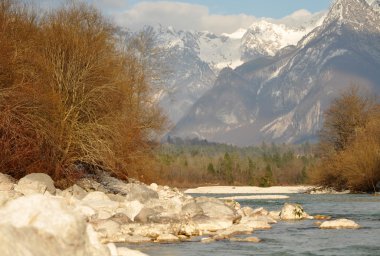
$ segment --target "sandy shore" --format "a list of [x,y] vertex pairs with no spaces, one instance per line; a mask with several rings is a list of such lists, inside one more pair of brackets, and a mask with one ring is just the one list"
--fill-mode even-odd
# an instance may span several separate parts
[[239,196],[223,197],[218,199],[235,200],[274,200],[283,199],[287,199],[290,197],[286,195],[250,195],[246,196]]
[[200,187],[186,190],[185,193],[202,194],[286,194],[303,193],[313,187],[309,186],[276,186],[264,188],[263,187],[245,186],[209,186],[207,187]]

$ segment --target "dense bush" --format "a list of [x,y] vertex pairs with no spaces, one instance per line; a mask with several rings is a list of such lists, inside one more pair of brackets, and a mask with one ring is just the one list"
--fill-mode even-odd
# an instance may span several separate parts
[[97,10],[84,4],[71,4],[41,15],[35,15],[31,10],[12,0],[3,0],[0,5],[0,167],[2,171],[17,177],[33,172],[46,172],[59,183],[78,176],[92,168],[100,168],[109,171],[122,178],[128,175],[142,175],[147,158],[151,157],[152,136],[163,127],[164,119],[152,99],[148,67],[145,59],[147,48],[134,46],[144,44],[143,37],[135,37],[126,47],[118,40],[115,27],[102,17]]
[[325,119],[321,134],[321,139],[319,147],[319,153],[321,160],[318,166],[313,173],[313,179],[315,184],[334,188],[339,190],[348,189],[355,191],[372,192],[376,190],[376,185],[380,180],[380,106],[375,99],[371,97],[361,96],[357,88],[351,88],[333,101],[331,105],[325,114]]

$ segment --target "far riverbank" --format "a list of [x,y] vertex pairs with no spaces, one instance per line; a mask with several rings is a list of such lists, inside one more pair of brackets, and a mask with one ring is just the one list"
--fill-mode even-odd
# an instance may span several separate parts
[[310,190],[314,187],[312,186],[303,185],[301,186],[279,186],[267,187],[245,186],[207,186],[188,189],[184,191],[184,193],[191,194],[295,194],[304,193]]

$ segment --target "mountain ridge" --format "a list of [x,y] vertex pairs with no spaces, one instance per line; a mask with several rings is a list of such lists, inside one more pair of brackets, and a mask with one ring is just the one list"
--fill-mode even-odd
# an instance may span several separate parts
[[[199,131],[200,137],[211,141],[230,143],[240,145],[249,145],[266,141],[270,141],[292,143],[315,139],[323,118],[323,110],[328,106],[329,102],[353,81],[369,89],[379,92],[380,79],[377,71],[380,67],[380,45],[375,43],[380,41],[380,17],[364,0],[338,0],[331,7],[322,25],[313,30],[299,42],[296,48],[289,49],[287,53],[281,56],[276,56],[270,61],[261,67],[245,64],[234,70],[240,76],[249,81],[247,96],[251,98],[251,103],[245,103],[240,112],[228,110],[223,103],[203,105],[204,109],[216,109],[215,117],[222,110],[228,115],[249,117],[237,123],[232,127],[226,123],[220,124],[209,122],[203,123],[196,119],[194,109],[190,110],[189,115],[193,115],[191,125],[186,121],[187,117],[183,118],[171,132],[171,136],[178,136],[183,137],[190,136],[191,131]],[[207,95],[218,94],[219,88],[215,86],[200,99],[203,102],[213,102],[207,99]],[[235,91],[239,86],[235,78],[223,82],[235,84]],[[248,84],[242,83],[242,91],[246,91]],[[211,115],[202,119],[213,120]],[[217,131],[212,133],[203,131]],[[203,109],[198,109],[198,114]]]

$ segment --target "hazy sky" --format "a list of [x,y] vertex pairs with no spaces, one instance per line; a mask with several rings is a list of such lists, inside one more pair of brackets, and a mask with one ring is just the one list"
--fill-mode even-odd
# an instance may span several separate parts
[[[215,33],[233,32],[239,28],[246,28],[253,22],[259,18],[263,17],[279,19],[284,17],[289,16],[295,19],[304,19],[313,13],[327,10],[330,5],[332,0],[168,0],[164,1],[154,0],[84,0],[87,2],[96,6],[106,15],[110,17],[119,25],[128,27],[132,29],[138,29],[146,25],[155,25],[172,26],[178,29],[209,30]],[[36,0],[42,7],[55,6],[55,3],[65,1],[63,0]]]
[[[281,18],[290,14],[300,9],[305,9],[311,12],[316,12],[326,10],[329,6],[332,0],[175,0],[166,2],[178,2],[202,5],[207,6],[210,13],[213,14],[219,14],[223,15],[230,14],[243,14],[252,15],[258,17],[264,17]],[[131,6],[145,1],[133,0],[127,0],[128,4]],[[153,0],[144,2],[161,2]],[[107,2],[107,0],[103,0],[103,2]],[[116,0],[112,1],[116,3]]]

